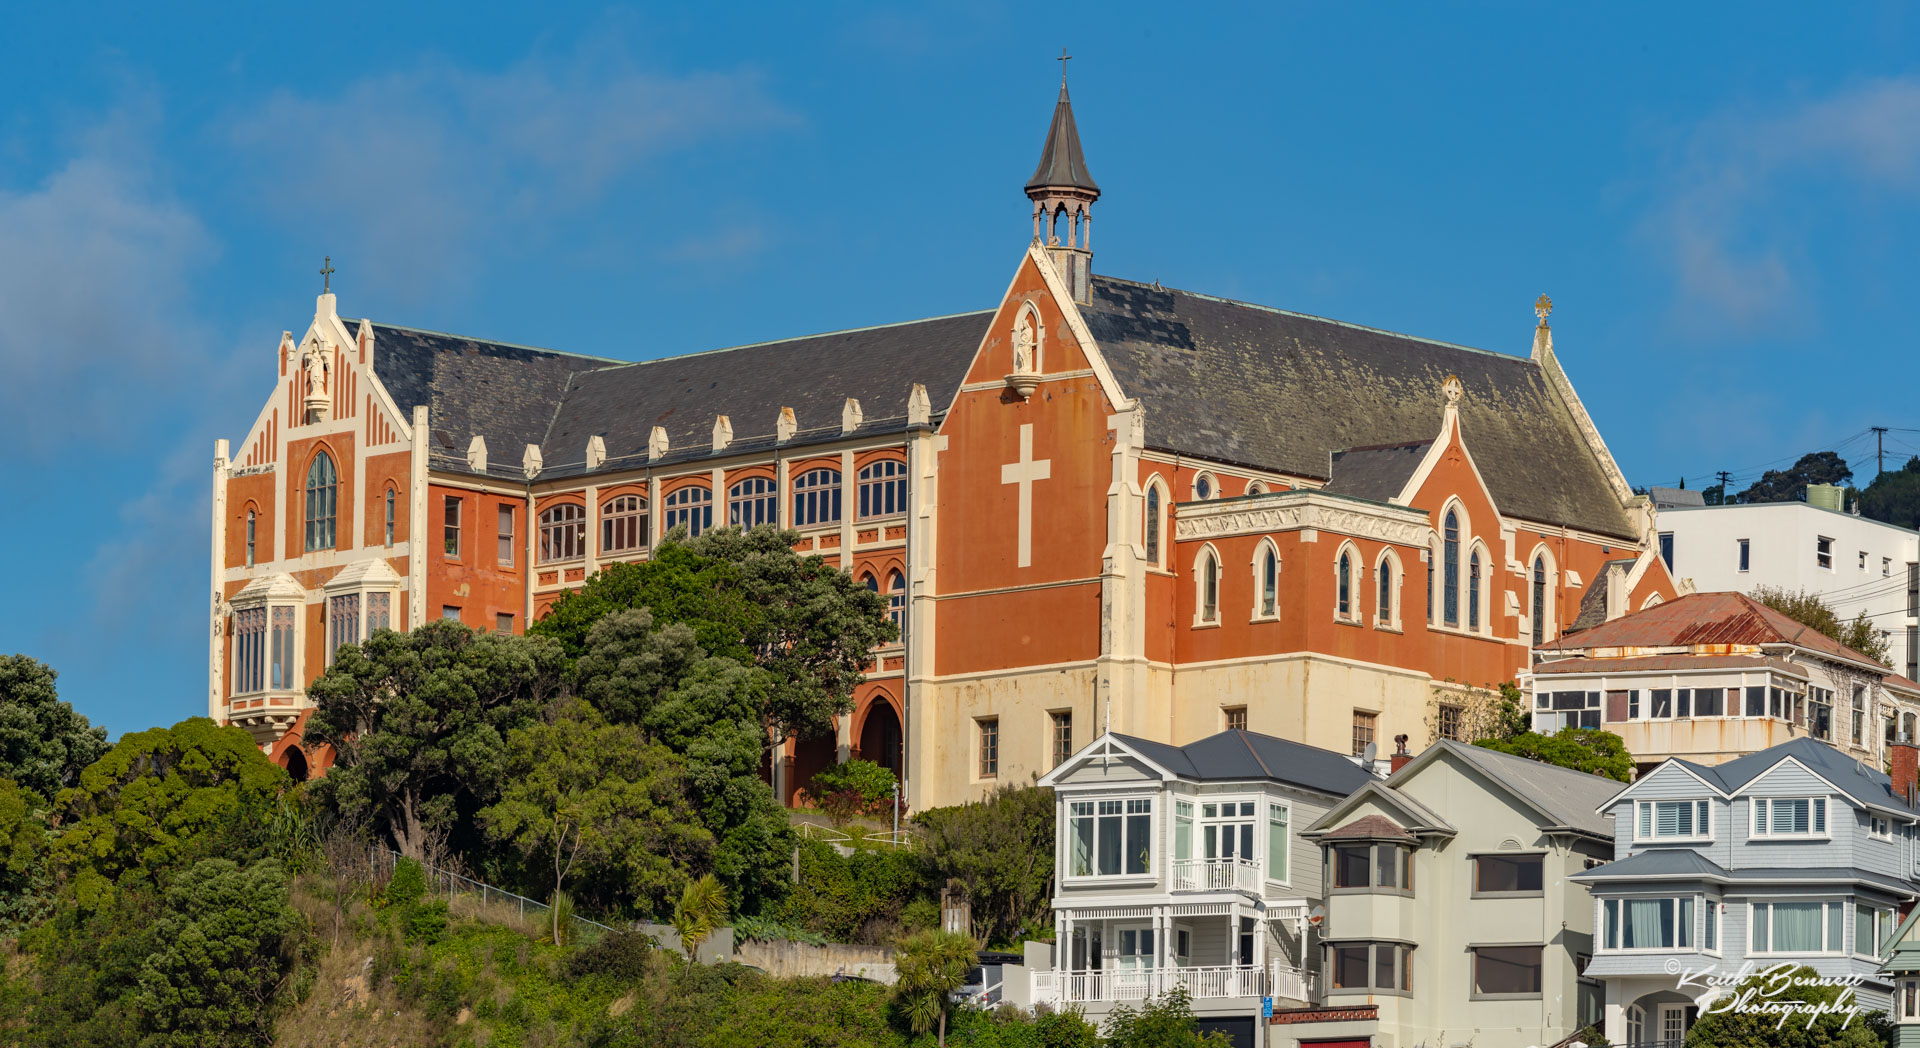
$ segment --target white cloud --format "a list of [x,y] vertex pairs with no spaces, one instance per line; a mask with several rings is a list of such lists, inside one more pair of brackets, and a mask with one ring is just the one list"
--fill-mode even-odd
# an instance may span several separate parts
[[1667,192],[1640,226],[1640,234],[1654,246],[1677,279],[1676,312],[1685,328],[1742,336],[1809,323],[1813,290],[1795,262],[1810,235],[1784,201],[1794,180],[1831,180],[1855,192],[1867,188],[1910,194],[1920,190],[1920,79],[1896,78],[1864,83],[1772,113],[1729,113],[1705,121],[1686,136],[1667,173]]
[[282,221],[305,236],[326,231],[328,244],[349,241],[355,276],[407,298],[473,282],[483,253],[509,250],[556,218],[580,214],[618,182],[669,154],[740,132],[792,125],[795,118],[768,97],[757,74],[742,72],[671,76],[641,71],[621,58],[590,49],[558,60],[533,57],[501,72],[477,72],[430,58],[412,72],[368,76],[321,94],[280,92],[234,120],[229,138],[255,176],[253,193]]

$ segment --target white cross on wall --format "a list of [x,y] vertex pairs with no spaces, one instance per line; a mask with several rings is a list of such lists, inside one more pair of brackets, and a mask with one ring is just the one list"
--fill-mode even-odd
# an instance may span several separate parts
[[1002,465],[1002,484],[1018,484],[1018,539],[1017,566],[1026,567],[1031,565],[1032,523],[1032,482],[1050,478],[1050,459],[1033,460],[1032,456],[1033,446],[1033,424],[1022,424],[1020,428],[1020,461]]

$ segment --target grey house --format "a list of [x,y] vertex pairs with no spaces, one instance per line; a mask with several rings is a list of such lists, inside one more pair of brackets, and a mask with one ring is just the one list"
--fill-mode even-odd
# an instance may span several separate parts
[[1889,750],[1904,787],[1897,793],[1892,778],[1819,741],[1804,737],[1712,767],[1671,758],[1602,805],[1618,827],[1614,860],[1572,878],[1592,889],[1596,944],[1587,975],[1605,983],[1605,1034],[1616,1046],[1677,1043],[1695,1019],[1708,987],[1683,984],[1688,972],[1736,973],[1749,961],[1758,969],[1781,963],[1810,966],[1824,976],[1860,975],[1855,997],[1864,1008],[1888,1010],[1894,985],[1880,969],[1898,912],[1913,902],[1915,865],[1914,746],[1903,738]]
[[1105,733],[1039,780],[1055,790],[1058,809],[1054,966],[1032,972],[1032,1002],[1079,1009],[1096,1022],[1118,1003],[1135,1004],[1184,986],[1204,1027],[1226,1031],[1238,1046],[1264,1045],[1263,998],[1274,997],[1280,1006],[1305,1004],[1316,997],[1319,953],[1307,918],[1323,898],[1319,849],[1301,840],[1300,831],[1374,777],[1346,755],[1247,731],[1226,731],[1181,747],[1113,733]]
[[1555,1043],[1600,1018],[1601,986],[1581,978],[1580,966],[1592,948],[1592,914],[1587,893],[1571,878],[1612,853],[1613,818],[1595,809],[1619,790],[1619,782],[1443,739],[1410,759],[1396,754],[1394,774],[1357,790],[1305,831],[1325,853],[1328,900],[1322,937],[1326,983],[1318,1008],[1276,1013],[1270,1045],[1368,1045],[1374,1048],[1517,1048]]

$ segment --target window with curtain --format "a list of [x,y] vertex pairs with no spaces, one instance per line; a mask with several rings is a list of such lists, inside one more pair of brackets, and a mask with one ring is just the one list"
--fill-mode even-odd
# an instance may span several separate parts
[[793,527],[807,527],[839,523],[842,516],[842,491],[840,470],[828,468],[820,468],[805,471],[793,482]]
[[1750,924],[1751,954],[1798,954],[1843,952],[1844,907],[1840,902],[1816,901],[1752,903]]
[[1267,873],[1265,878],[1271,881],[1290,882],[1290,809],[1284,805],[1268,803]]
[[1852,953],[1860,956],[1878,958],[1881,946],[1893,932],[1897,924],[1893,910],[1864,903],[1856,902],[1854,908],[1855,917]]
[[1143,875],[1152,870],[1151,843],[1152,799],[1137,798],[1071,802],[1069,806],[1070,877]]
[[1545,643],[1546,588],[1546,570],[1544,556],[1536,558],[1533,569],[1532,588],[1531,628],[1533,645],[1537,647]]
[[1606,950],[1657,950],[1692,949],[1694,945],[1695,913],[1699,903],[1693,895],[1674,898],[1634,898],[1605,900],[1602,906],[1602,944]]
[[746,528],[777,524],[778,502],[777,485],[774,480],[764,477],[750,477],[737,482],[729,489],[728,520],[730,526]]
[[1266,548],[1261,556],[1260,582],[1261,586],[1260,615],[1270,617],[1277,615],[1277,588],[1279,564],[1276,552],[1270,548]]
[[586,545],[585,509],[581,506],[573,503],[562,503],[542,511],[539,518],[539,561],[544,563],[584,558]]
[[1161,528],[1160,512],[1161,506],[1161,495],[1158,485],[1150,485],[1146,497],[1145,524],[1144,530],[1145,540],[1145,555],[1148,562],[1156,567],[1160,564]]
[[603,554],[627,553],[643,549],[648,539],[647,500],[637,495],[621,495],[608,500],[601,507],[601,550]]
[[1456,512],[1450,510],[1444,519],[1443,540],[1442,604],[1444,625],[1456,627],[1459,623],[1459,549],[1460,533]]
[[1469,564],[1467,608],[1468,628],[1477,632],[1480,628],[1481,555],[1477,549],[1471,553]]
[[305,488],[305,551],[312,552],[334,548],[336,544],[336,522],[338,477],[333,460],[324,450],[316,455],[309,468]]
[[907,471],[904,462],[889,459],[872,463],[860,470],[858,476],[858,506],[860,519],[906,513],[906,493]]
[[1174,804],[1174,861],[1190,860],[1193,856],[1194,820],[1194,803],[1178,800]]
[[676,489],[665,497],[663,527],[670,531],[677,527],[685,527],[689,537],[696,537],[712,525],[712,488],[705,484],[693,484]]
[[1352,618],[1352,561],[1350,553],[1343,551],[1338,558],[1336,576],[1337,587],[1336,602],[1336,614],[1342,618]]

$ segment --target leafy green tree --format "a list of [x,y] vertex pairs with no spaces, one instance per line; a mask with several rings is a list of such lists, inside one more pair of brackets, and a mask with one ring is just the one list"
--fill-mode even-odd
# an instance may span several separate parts
[[857,814],[877,814],[889,812],[893,804],[898,780],[891,770],[872,761],[855,759],[826,767],[814,776],[807,788],[816,805],[834,819],[837,824],[844,824]]
[[1912,456],[1902,468],[1881,474],[1859,493],[1859,511],[1868,518],[1911,529],[1920,529],[1920,456]]
[[708,874],[686,884],[672,914],[671,925],[680,938],[682,947],[689,962],[694,962],[699,948],[726,920],[728,909],[725,890],[716,878]]
[[1790,970],[1784,964],[1759,971],[1703,1009],[1698,1021],[1687,1031],[1685,1042],[1689,1048],[1881,1048],[1892,1043],[1893,1026],[1884,1012],[1872,1011],[1855,1016],[1845,1011],[1783,1013],[1759,1010],[1761,1006],[1798,1002],[1805,1005],[1841,1005],[1841,995],[1854,993],[1847,987],[1794,984],[1799,980],[1816,980],[1819,974],[1808,966]]
[[108,751],[105,728],[91,726],[86,717],[75,712],[70,703],[58,700],[55,684],[56,670],[24,654],[0,656],[0,778],[10,779],[45,798],[52,798],[62,789],[76,784],[81,771]]
[[1176,986],[1160,998],[1146,1001],[1138,1010],[1122,1004],[1109,1013],[1105,1025],[1106,1044],[1112,1048],[1227,1048],[1228,1039],[1218,1031],[1204,1034],[1198,1031],[1191,1009],[1190,999],[1185,988]]
[[1768,470],[1759,479],[1738,495],[1738,501],[1745,503],[1785,502],[1803,500],[1808,486],[1814,484],[1842,484],[1854,475],[1845,461],[1832,450],[1805,454],[1790,468],[1784,471]]
[[1884,665],[1889,656],[1889,645],[1881,636],[1878,628],[1864,610],[1852,620],[1841,620],[1833,609],[1815,592],[1760,585],[1751,592],[1753,599]]
[[148,878],[201,857],[257,850],[266,816],[277,796],[291,784],[284,771],[266,758],[247,731],[196,716],[173,726],[126,735],[103,757],[83,771],[78,785],[62,792],[55,805],[56,835],[49,850],[56,865],[73,877],[73,890],[83,904],[97,904],[108,883],[127,878]]
[[296,961],[305,928],[303,919],[288,901],[287,880],[279,865],[269,860],[242,867],[227,859],[204,859],[179,876],[167,892],[165,908],[155,925],[153,940],[156,950],[141,966],[136,1004],[143,1033],[142,1048],[217,1048],[272,1045],[272,1022],[286,996],[286,981]]
[[588,896],[603,904],[630,901],[643,913],[659,912],[693,868],[707,865],[714,837],[698,819],[684,789],[685,762],[659,743],[648,743],[637,726],[610,724],[586,701],[565,702],[553,719],[513,730],[508,739],[507,783],[498,801],[480,812],[479,818],[490,839],[513,845],[529,861],[542,862],[550,869],[550,889],[557,894],[577,870],[589,887]]
[[1624,782],[1631,781],[1634,763],[1619,735],[1596,729],[1564,728],[1551,736],[1528,731],[1507,739],[1480,739],[1474,745],[1546,763],[1605,776]]
[[902,940],[896,954],[895,997],[913,1032],[922,1033],[938,1028],[937,1044],[944,1048],[948,1017],[953,1005],[952,995],[966,984],[970,970],[978,961],[977,946],[971,938],[955,933],[935,930],[917,933]]
[[45,855],[47,845],[47,801],[7,779],[0,779],[0,931],[23,925],[39,915],[45,904],[51,877]]
[[647,741],[659,743],[684,759],[687,793],[715,841],[711,866],[728,890],[739,912],[757,914],[786,891],[785,866],[794,839],[787,816],[759,774],[769,742],[761,718],[770,690],[768,670],[729,658],[710,656],[694,642],[690,628],[677,622],[654,630],[652,614],[638,609],[613,612],[594,625],[576,671],[581,692],[614,723],[637,723]]
[[331,770],[314,787],[323,804],[344,821],[384,831],[403,855],[425,860],[430,839],[449,833],[495,797],[504,780],[508,759],[506,739],[511,730],[531,722],[563,690],[565,659],[558,645],[544,638],[500,635],[437,619],[407,633],[379,630],[363,645],[342,645],[329,669],[308,688],[316,705],[304,733],[309,744],[332,744],[337,754]]
[[970,901],[975,931],[988,943],[1012,942],[1024,928],[1044,922],[1050,907],[1051,881],[1054,873],[1055,805],[1051,788],[1001,784],[985,800],[920,812],[913,820],[926,829],[926,855],[934,882],[958,887]]
[[856,848],[845,856],[823,841],[808,839],[798,843],[799,877],[776,913],[781,921],[827,937],[830,941],[884,944],[903,920],[908,903],[928,895],[928,871],[921,855],[903,848]]
[[580,590],[563,596],[530,631],[559,641],[571,657],[585,657],[593,627],[612,612],[646,607],[659,625],[683,624],[692,631],[694,643],[709,656],[726,658],[767,671],[767,693],[760,712],[771,741],[830,733],[833,716],[850,712],[853,688],[861,681],[873,649],[898,637],[888,617],[886,599],[816,555],[802,557],[793,551],[798,533],[765,527],[745,531],[735,528],[713,529],[690,541],[671,535],[644,564],[617,563],[593,575]]

